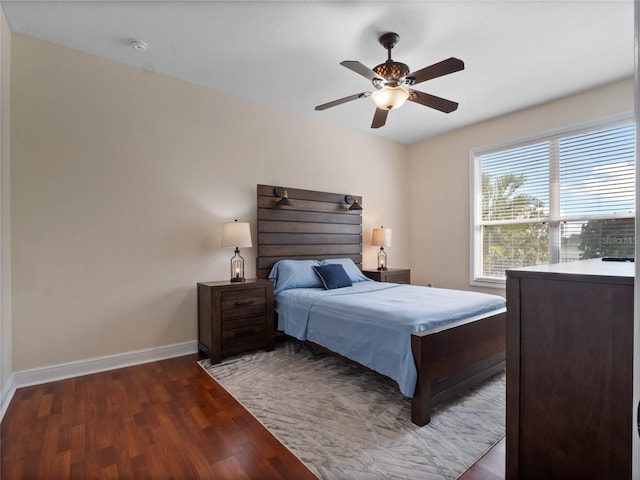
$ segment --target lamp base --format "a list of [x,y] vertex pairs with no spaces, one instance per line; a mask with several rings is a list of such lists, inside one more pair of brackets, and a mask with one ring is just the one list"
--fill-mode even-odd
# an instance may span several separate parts
[[380,271],[386,271],[388,270],[387,267],[378,267],[377,270]]
[[242,278],[234,277],[230,279],[230,281],[235,283],[238,282],[245,282],[245,278]]

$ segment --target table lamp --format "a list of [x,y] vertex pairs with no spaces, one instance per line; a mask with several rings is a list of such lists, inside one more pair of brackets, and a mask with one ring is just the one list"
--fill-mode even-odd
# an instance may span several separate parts
[[381,226],[380,228],[374,228],[372,236],[372,246],[380,246],[380,250],[377,257],[378,264],[377,269],[379,270],[386,271],[388,267],[387,256],[386,252],[384,251],[384,247],[388,247],[391,246],[391,242],[392,230]]
[[239,222],[236,220],[232,222],[223,223],[222,230],[222,247],[232,248],[235,247],[235,253],[231,260],[231,282],[244,282],[244,259],[240,254],[239,247],[252,247],[250,224],[247,222]]

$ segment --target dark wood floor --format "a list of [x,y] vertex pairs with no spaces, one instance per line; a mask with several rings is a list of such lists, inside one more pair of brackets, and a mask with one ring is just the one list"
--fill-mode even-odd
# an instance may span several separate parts
[[18,389],[0,425],[0,443],[1,455],[0,476],[2,480],[25,479],[158,479],[162,478],[187,479],[315,479],[313,473],[274,437],[250,414],[196,365],[197,354],[35,386]]
[[[233,398],[196,365],[197,355],[190,355],[21,389],[17,390],[0,426],[1,480],[28,479],[199,479],[315,479],[314,474]],[[464,480],[500,480],[504,478],[504,439],[460,478]]]
[[505,437],[504,437],[480,459],[461,476],[457,480],[504,480],[505,476],[505,466],[506,444]]

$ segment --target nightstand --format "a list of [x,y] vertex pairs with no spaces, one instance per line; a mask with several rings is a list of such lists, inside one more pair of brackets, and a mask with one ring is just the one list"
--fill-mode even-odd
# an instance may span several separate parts
[[197,284],[198,308],[198,350],[210,356],[211,363],[219,363],[225,357],[238,353],[263,347],[268,351],[274,349],[274,316],[273,285],[271,281],[260,279],[248,279],[244,282],[210,282]]
[[410,284],[410,269],[398,268],[390,268],[386,270],[363,270],[363,274],[369,278],[376,281],[403,284]]

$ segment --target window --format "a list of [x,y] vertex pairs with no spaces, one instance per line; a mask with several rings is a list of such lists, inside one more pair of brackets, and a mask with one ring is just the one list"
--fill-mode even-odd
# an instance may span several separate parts
[[635,243],[635,123],[627,122],[559,134],[501,148],[472,152],[474,179],[472,241],[473,282],[504,283],[506,269],[546,263],[555,263],[606,256],[634,257]]

